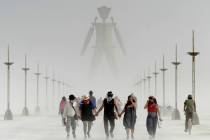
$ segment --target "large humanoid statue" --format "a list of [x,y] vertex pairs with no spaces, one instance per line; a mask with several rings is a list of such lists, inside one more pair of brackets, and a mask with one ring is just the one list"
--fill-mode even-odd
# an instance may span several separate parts
[[95,50],[91,66],[91,75],[93,75],[95,73],[96,69],[99,65],[100,64],[103,57],[105,57],[108,62],[113,73],[115,75],[118,73],[116,60],[115,57],[115,53],[116,49],[113,45],[113,31],[117,41],[118,42],[121,49],[124,54],[126,53],[124,47],[119,31],[116,26],[116,24],[114,21],[113,17],[109,18],[111,19],[111,22],[106,22],[106,20],[108,17],[111,10],[111,8],[103,7],[101,7],[97,9],[102,20],[102,22],[97,22],[97,18],[98,19],[96,16],[94,23],[92,23],[92,27],[90,28],[86,37],[82,51],[82,55],[84,55],[85,52],[93,35],[94,31],[96,32],[96,44],[94,47]]

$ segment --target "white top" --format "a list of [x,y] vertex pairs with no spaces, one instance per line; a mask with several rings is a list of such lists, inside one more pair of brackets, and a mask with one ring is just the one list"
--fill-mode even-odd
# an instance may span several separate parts
[[69,117],[73,117],[75,115],[75,111],[72,106],[69,102],[70,101],[68,101],[65,106],[64,108],[63,117],[64,118],[66,118],[68,116]]

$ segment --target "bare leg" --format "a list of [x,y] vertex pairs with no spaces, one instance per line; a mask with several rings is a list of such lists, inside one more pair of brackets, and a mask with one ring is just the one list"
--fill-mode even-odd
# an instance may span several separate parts
[[67,121],[66,126],[67,137],[69,137],[70,129],[70,125],[71,121],[70,117],[67,117]]
[[130,129],[127,128],[126,130],[127,140],[129,140],[130,136]]
[[92,121],[88,121],[88,129],[87,134],[90,139],[90,132],[92,125]]
[[84,136],[85,140],[87,137],[87,128],[88,122],[87,121],[83,121],[83,126]]
[[131,129],[131,138],[134,139],[134,129]]

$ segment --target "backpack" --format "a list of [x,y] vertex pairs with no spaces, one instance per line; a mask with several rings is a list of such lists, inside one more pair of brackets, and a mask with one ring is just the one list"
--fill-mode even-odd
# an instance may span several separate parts
[[186,100],[184,104],[185,104],[186,107],[185,110],[186,113],[191,113],[195,112],[195,105],[194,107],[195,103],[194,100]]

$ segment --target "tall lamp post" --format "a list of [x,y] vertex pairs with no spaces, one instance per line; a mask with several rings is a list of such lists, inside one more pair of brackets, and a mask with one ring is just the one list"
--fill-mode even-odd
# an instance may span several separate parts
[[152,93],[151,92],[151,80],[152,76],[150,74],[150,67],[148,70],[148,77],[147,75],[148,83],[148,94]]
[[66,83],[62,82],[63,94],[64,97],[66,94],[65,88],[65,84]]
[[[196,52],[195,49],[195,42],[194,35],[194,31],[192,31],[192,51],[187,53],[192,57],[192,91],[193,99],[196,100],[195,91],[195,57],[199,55],[199,52]],[[194,125],[198,125],[200,124],[199,119],[197,112],[194,112],[193,117],[193,123]]]
[[10,54],[9,45],[8,47],[8,58],[7,62],[3,63],[7,66],[7,109],[4,116],[4,120],[13,120],[13,116],[12,112],[10,108],[10,66],[14,63],[10,61]]
[[36,71],[35,75],[37,79],[35,80],[37,80],[36,87],[37,85],[36,90],[36,106],[35,111],[38,115],[40,112],[39,99],[39,78],[41,74],[39,71],[39,63],[37,66],[37,73]]
[[157,69],[156,65],[157,65],[155,61],[155,71],[153,72],[155,79],[155,83],[154,92],[155,94],[153,95],[157,96],[157,77],[159,73],[158,74]]
[[61,97],[62,99],[61,88],[61,81],[58,80],[57,82],[58,88],[58,98],[59,96],[58,102],[60,99]]
[[161,69],[160,70],[162,71],[163,79],[163,108],[165,109],[166,108],[165,97],[165,73],[167,70],[167,68],[165,66],[165,58],[163,54],[163,64]]
[[46,74],[44,78],[45,80],[46,87],[45,91],[46,99],[45,98],[46,102],[46,110],[48,110],[48,81],[50,77],[48,76],[47,71],[46,69]]
[[25,100],[24,105],[25,105],[23,109],[22,115],[24,116],[28,116],[29,114],[29,110],[27,106],[27,73],[29,70],[29,68],[27,66],[27,55],[25,55],[25,67],[21,69],[24,71],[25,75]]
[[55,109],[55,105],[54,107],[55,101],[55,84],[56,80],[55,79],[55,75],[53,71],[52,85],[52,105],[53,109]]
[[175,57],[175,61],[171,63],[175,66],[175,108],[172,114],[172,120],[180,120],[181,119],[179,110],[178,109],[178,101],[177,103],[178,95],[178,66],[182,63],[178,62],[177,57],[177,44],[176,46]]
[[[138,88],[139,86],[139,95],[143,94],[142,93],[142,76],[139,75],[138,78],[139,82],[138,80],[137,90]],[[142,97],[142,99],[143,99],[143,98]]]
[[147,80],[145,72],[144,71],[144,76],[142,80],[143,80],[143,99],[147,98],[146,97],[146,80]]
[[[139,79],[134,85],[136,88],[137,86],[137,91],[138,93],[138,89],[139,87],[139,92],[138,94],[141,98],[143,103],[144,101],[142,91],[142,84],[143,80],[140,78],[142,77],[138,78]],[[138,75],[138,77],[139,77],[139,76]]]

